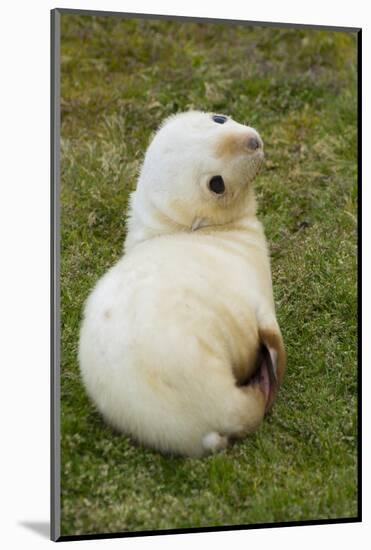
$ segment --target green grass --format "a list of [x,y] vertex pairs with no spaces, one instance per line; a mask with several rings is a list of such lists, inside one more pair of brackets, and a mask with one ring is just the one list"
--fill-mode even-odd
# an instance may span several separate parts
[[[61,311],[62,535],[105,532],[165,529],[353,517],[357,514],[356,221],[357,196],[356,73],[356,34],[204,24],[62,15],[62,165]],[[129,192],[135,188],[136,176],[150,136],[165,115],[193,108],[223,112],[256,127],[265,141],[266,165],[256,183],[260,214],[270,245],[277,312],[288,353],[288,371],[276,405],[258,432],[232,448],[202,460],[166,457],[136,445],[107,426],[87,398],[81,383],[76,356],[82,305],[94,283],[120,256],[125,235],[125,219]]]

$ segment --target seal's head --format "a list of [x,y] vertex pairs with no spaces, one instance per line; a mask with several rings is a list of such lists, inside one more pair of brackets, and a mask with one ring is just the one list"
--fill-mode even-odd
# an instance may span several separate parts
[[263,142],[256,130],[237,122],[225,115],[195,111],[191,111],[171,116],[166,119],[152,139],[146,153],[136,191],[131,202],[132,210],[129,230],[135,230],[135,221],[149,225],[153,228],[166,225],[174,229],[193,230],[203,226],[221,225],[232,222],[250,213],[255,213],[255,201],[251,183],[258,171],[263,159]]

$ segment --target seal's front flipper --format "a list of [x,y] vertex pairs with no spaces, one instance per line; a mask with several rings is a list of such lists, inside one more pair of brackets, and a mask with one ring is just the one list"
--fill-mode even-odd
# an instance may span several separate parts
[[277,374],[278,367],[277,362],[277,354],[274,349],[270,350],[265,344],[262,344],[261,349],[262,363],[261,367],[262,377],[261,386],[266,397],[266,412],[269,411],[277,395],[279,387],[278,379]]
[[277,394],[279,385],[277,375],[277,354],[273,352],[272,354],[265,344],[262,343],[259,352],[257,363],[257,369],[254,375],[249,381],[249,384],[258,385],[264,395],[266,404],[265,409],[266,413],[269,410]]
[[286,365],[286,355],[281,334],[278,328],[273,329],[263,328],[259,328],[259,336],[261,343],[261,349],[260,354],[261,365],[260,369],[261,373],[261,386],[267,400],[266,411],[269,411],[277,395],[283,376]]

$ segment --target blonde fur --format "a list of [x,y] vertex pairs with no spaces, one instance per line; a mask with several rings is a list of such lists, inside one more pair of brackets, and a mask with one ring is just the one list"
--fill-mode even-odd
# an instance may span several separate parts
[[[108,422],[124,433],[134,436],[138,441],[161,451],[191,456],[199,456],[225,447],[231,437],[241,437],[256,429],[263,419],[267,405],[264,393],[257,384],[238,385],[254,372],[260,341],[268,334],[269,346],[279,347],[279,377],[284,371],[284,353],[281,335],[275,316],[268,251],[262,226],[256,217],[256,203],[252,183],[263,158],[262,142],[255,130],[229,119],[223,125],[215,123],[209,113],[194,111],[170,117],[157,132],[147,150],[136,191],[131,195],[128,228],[123,257],[102,277],[87,300],[80,336],[79,357],[82,376],[88,393]],[[226,191],[219,196],[208,188],[211,176],[222,175]],[[251,152],[246,143],[255,136],[262,146]]]

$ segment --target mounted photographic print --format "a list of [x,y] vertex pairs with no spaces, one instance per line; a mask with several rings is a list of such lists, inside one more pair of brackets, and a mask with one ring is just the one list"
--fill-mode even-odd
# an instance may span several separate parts
[[357,262],[359,142],[358,116],[360,89],[361,30],[357,29],[56,9],[52,13],[52,540],[64,540],[360,521],[360,372],[357,343]]

